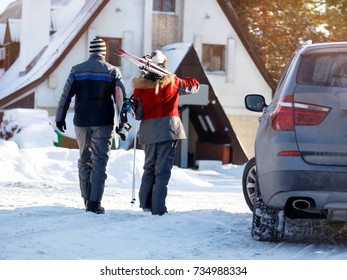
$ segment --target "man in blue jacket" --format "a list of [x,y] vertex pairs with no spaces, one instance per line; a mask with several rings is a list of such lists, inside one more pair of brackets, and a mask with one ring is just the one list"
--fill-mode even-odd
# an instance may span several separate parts
[[76,137],[80,152],[80,157],[78,161],[78,169],[81,194],[84,200],[86,211],[90,211],[101,215],[105,210],[101,205],[106,177],[106,168],[112,141],[115,109],[114,111],[115,93],[116,90],[121,90],[125,99],[125,91],[120,70],[116,67],[110,64],[105,61],[106,49],[106,44],[101,38],[96,38],[90,42],[89,50],[90,56],[88,60],[72,67],[71,72],[67,80],[61,97],[58,106],[56,116],[56,126],[60,131],[64,133],[66,129],[66,124],[65,119],[72,97],[75,96],[74,117],[73,121],[75,128]]

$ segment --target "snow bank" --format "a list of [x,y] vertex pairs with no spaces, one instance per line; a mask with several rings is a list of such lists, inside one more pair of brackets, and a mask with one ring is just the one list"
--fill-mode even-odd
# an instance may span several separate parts
[[36,109],[28,109],[19,108],[8,110],[4,113],[3,120],[0,126],[0,135],[2,139],[15,141],[19,148],[26,148],[49,147],[53,146],[58,140],[52,123],[48,116],[48,112],[46,110]]

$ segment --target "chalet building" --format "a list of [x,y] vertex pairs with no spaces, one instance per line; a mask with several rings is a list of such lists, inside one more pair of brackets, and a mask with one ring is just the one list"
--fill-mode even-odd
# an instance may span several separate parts
[[20,29],[21,7],[21,3],[13,3],[11,9],[4,11],[0,18],[0,73],[8,69],[15,61],[19,55]]
[[[140,56],[155,49],[161,49],[168,57],[170,71],[183,78],[189,76],[197,78],[202,84],[200,91],[192,97],[182,97],[180,101],[180,112],[188,137],[180,146],[176,160],[176,164],[182,167],[191,167],[196,165],[198,160],[210,159],[219,160],[224,163],[243,164],[254,154],[253,147],[254,138],[258,123],[258,116],[250,115],[244,108],[244,96],[249,93],[261,93],[270,101],[275,85],[258,56],[246,33],[241,27],[236,14],[229,0],[204,0],[202,5],[202,0],[53,0],[49,1],[33,0],[17,0],[9,5],[7,9],[0,15],[0,113],[11,108],[45,108],[51,116],[55,116],[55,111],[67,77],[72,66],[88,58],[88,44],[95,37],[103,38],[107,45],[107,60],[121,69],[128,96],[132,94],[131,81],[140,72],[136,66],[116,55],[115,50],[121,48]],[[77,147],[72,132],[60,136],[62,146]],[[73,129],[72,123],[67,123],[68,128]]]

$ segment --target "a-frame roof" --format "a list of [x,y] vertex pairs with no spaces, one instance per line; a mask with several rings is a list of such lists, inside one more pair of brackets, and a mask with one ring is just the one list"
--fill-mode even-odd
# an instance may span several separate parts
[[241,22],[230,0],[216,0],[220,6],[228,20],[234,29],[241,41],[257,67],[264,79],[272,90],[274,92],[276,87],[276,83],[271,76],[269,72],[266,68],[265,65],[260,58],[253,44],[250,39],[248,34],[244,28],[242,27]]
[[[196,51],[192,45],[185,43],[179,43],[177,44],[168,45],[163,48],[163,53],[167,56],[169,63],[168,70],[176,73],[178,77],[184,77],[191,76],[193,72],[195,77],[200,83],[208,86],[208,98],[209,102],[205,106],[195,105],[191,105],[189,117],[198,135],[198,143],[208,143],[221,146],[223,145],[233,147],[230,151],[231,162],[235,164],[242,164],[247,161],[247,156],[244,151],[240,142],[236,136],[235,132],[229,121],[217,96],[206,74]],[[208,126],[204,127],[200,118],[208,119],[212,127]],[[205,154],[209,151],[199,151],[199,154]]]

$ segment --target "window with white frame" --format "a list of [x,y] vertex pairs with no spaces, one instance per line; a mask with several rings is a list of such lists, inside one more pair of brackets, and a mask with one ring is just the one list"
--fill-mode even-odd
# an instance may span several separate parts
[[203,44],[202,47],[202,63],[205,70],[209,72],[225,72],[225,45],[209,44]]
[[175,0],[153,0],[153,11],[166,12],[175,12]]

